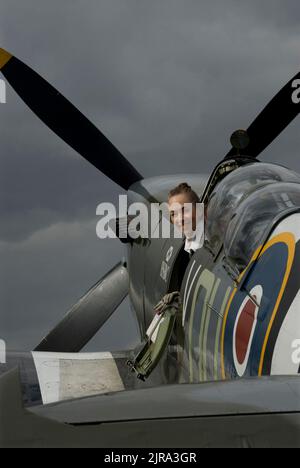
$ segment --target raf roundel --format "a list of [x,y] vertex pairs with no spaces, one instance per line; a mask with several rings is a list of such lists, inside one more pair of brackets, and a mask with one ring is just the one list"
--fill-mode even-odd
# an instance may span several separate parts
[[266,350],[274,347],[278,336],[271,333],[283,298],[294,261],[295,251],[295,237],[291,233],[285,232],[274,236],[253,259],[246,272],[243,286],[235,290],[228,304],[223,325],[222,348],[222,378],[246,377],[263,375]]

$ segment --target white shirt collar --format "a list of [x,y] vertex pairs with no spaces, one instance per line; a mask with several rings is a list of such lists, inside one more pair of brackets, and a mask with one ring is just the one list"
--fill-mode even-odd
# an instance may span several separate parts
[[204,224],[202,220],[198,223],[195,235],[192,239],[186,239],[185,243],[185,247],[184,250],[189,253],[192,251],[196,251],[202,248],[204,244],[205,239],[205,235]]

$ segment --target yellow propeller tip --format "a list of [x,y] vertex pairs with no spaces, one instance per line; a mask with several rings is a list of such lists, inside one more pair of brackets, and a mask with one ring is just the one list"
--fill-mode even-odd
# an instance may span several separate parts
[[5,50],[1,48],[0,49],[0,70],[6,65],[13,56]]

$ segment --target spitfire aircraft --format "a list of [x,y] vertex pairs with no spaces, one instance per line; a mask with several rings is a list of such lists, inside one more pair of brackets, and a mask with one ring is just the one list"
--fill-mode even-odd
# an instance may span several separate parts
[[[258,157],[298,115],[300,103],[300,72],[286,84],[258,116],[246,131],[236,131],[231,139],[232,147],[209,177],[185,174],[147,179],[142,176],[97,128],[43,78],[11,54],[0,48],[0,69],[6,80],[35,114],[73,149],[128,193],[131,202],[141,202],[149,208],[153,201],[166,202],[169,191],[181,182],[189,182],[206,206],[205,244],[191,258],[187,258],[182,238],[121,239],[126,249],[126,261],[121,262],[91,288],[31,353],[8,353],[6,365],[0,365],[0,445],[6,447],[293,447],[300,445],[300,383],[299,378],[300,300],[300,175],[282,166],[260,162]],[[141,337],[140,348],[116,353],[85,353],[81,351],[127,296],[138,321]],[[155,339],[148,331],[153,321],[155,307],[169,293],[170,302],[165,302],[165,311],[157,321]],[[176,302],[171,294],[180,291],[181,302]]]

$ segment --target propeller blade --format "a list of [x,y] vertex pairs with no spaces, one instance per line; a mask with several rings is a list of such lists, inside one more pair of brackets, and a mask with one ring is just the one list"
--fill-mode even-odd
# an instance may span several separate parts
[[[294,78],[287,83],[265,108],[249,127],[247,131],[250,141],[249,145],[246,148],[244,154],[253,158],[257,158],[262,151],[266,149],[299,114],[300,104],[300,71]],[[225,158],[226,159],[230,159],[237,155],[237,149],[232,148]]]
[[129,279],[127,270],[122,262],[113,268],[109,273],[92,287],[67,314],[64,318],[35,349],[34,351],[75,353],[81,351],[84,346],[90,341],[128,295],[129,287]]
[[4,50],[0,48],[0,69],[6,79],[31,110],[54,132],[82,156],[104,174],[120,186],[126,190],[133,184],[143,178],[111,142],[80,112],[65,98],[45,80],[25,64]]

